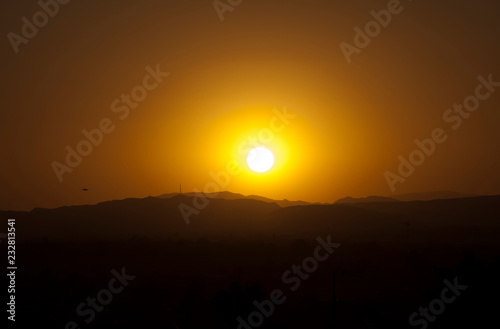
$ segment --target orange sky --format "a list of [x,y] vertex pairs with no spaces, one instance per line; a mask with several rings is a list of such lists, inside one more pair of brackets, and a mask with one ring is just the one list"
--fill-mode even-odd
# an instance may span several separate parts
[[[17,55],[7,37],[0,45],[4,66],[2,77],[0,209],[26,209],[88,203],[130,197],[142,197],[177,191],[181,182],[184,190],[200,189],[214,180],[210,173],[225,171],[228,163],[237,162],[244,171],[232,176],[224,190],[279,199],[331,202],[344,196],[391,195],[384,172],[398,172],[398,156],[407,157],[416,148],[414,139],[428,139],[435,128],[442,128],[448,137],[404,183],[395,184],[395,193],[440,190],[485,194],[500,194],[499,119],[500,92],[494,92],[455,130],[442,118],[445,111],[474,93],[480,75],[500,81],[498,1],[483,1],[479,4],[448,1],[400,1],[404,9],[348,64],[339,45],[342,41],[353,44],[354,30],[373,19],[369,11],[387,9],[387,1],[245,1],[220,19],[211,1],[128,1],[74,1],[59,7],[59,11],[27,44],[20,44]],[[245,167],[244,156],[237,151],[242,142],[259,135],[284,108],[295,117],[264,144],[275,153],[276,165],[268,174],[254,175]],[[60,182],[52,167],[54,161],[65,164],[68,145],[75,149],[85,137],[81,131],[98,128],[101,123],[109,131],[72,172],[64,173]],[[0,23],[2,32],[21,34],[23,16],[31,17],[41,8],[34,2],[3,4]],[[121,96],[144,84],[148,89],[143,100],[125,110]],[[146,77],[157,68],[170,75]]]

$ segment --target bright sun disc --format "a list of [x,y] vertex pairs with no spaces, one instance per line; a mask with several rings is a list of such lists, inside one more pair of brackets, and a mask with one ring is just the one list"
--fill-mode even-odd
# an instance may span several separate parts
[[262,173],[267,171],[273,167],[274,161],[274,157],[271,151],[263,147],[259,147],[252,149],[249,153],[247,157],[247,162],[250,169],[256,172]]

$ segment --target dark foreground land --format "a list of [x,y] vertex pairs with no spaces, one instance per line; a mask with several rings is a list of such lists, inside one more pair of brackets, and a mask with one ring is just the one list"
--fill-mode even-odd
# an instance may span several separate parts
[[[500,196],[427,201],[294,206],[282,208],[275,204],[252,200],[233,200],[215,199],[186,225],[178,209],[179,202],[192,203],[191,197],[179,196],[168,199],[153,198],[113,201],[91,206],[79,206],[54,209],[36,209],[30,212],[0,212],[3,218],[16,218],[17,259],[16,296],[16,323],[17,327],[66,328],[246,328],[292,328],[475,328],[498,326],[497,314],[500,304]],[[238,325],[239,316],[246,322]]]

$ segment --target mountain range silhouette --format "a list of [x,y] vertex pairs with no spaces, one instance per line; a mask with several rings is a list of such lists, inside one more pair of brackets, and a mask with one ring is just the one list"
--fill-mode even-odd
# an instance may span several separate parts
[[466,241],[496,241],[500,228],[500,196],[484,196],[424,201],[402,201],[394,199],[370,197],[357,202],[353,199],[346,203],[344,199],[334,204],[305,204],[301,201],[285,201],[280,204],[291,204],[284,207],[270,199],[256,196],[246,197],[225,191],[216,198],[209,199],[207,207],[191,217],[191,223],[187,226],[179,209],[180,204],[193,205],[194,197],[189,194],[168,194],[157,197],[133,198],[103,202],[95,205],[68,206],[52,209],[36,208],[29,212],[0,212],[6,218],[17,218],[20,234],[18,239],[118,239],[135,237],[196,239],[201,238],[232,238],[236,239],[260,237],[299,238],[313,238],[319,235],[330,234],[338,240],[353,239],[365,241],[425,241],[431,238],[437,241],[457,240]]
[[[347,198],[333,204],[293,204],[301,201],[276,202],[268,198],[221,192],[186,223],[179,209],[180,204],[193,205],[197,197],[191,194],[170,194],[154,197],[114,200],[91,205],[68,206],[52,209],[36,208],[28,212],[1,211],[3,218],[16,218],[16,247],[23,265],[19,275],[20,288],[18,296],[28,317],[21,318],[30,326],[63,327],[71,318],[81,322],[74,310],[80,303],[105,288],[111,270],[125,268],[127,272],[136,277],[105,313],[100,313],[92,325],[96,328],[142,328],[146,318],[151,328],[239,328],[236,319],[255,311],[254,301],[264,301],[276,287],[286,292],[287,303],[278,307],[265,328],[402,328],[408,326],[408,316],[440,295],[443,280],[457,277],[470,288],[439,319],[447,323],[446,328],[485,326],[494,316],[498,303],[500,264],[498,256],[500,248],[500,195],[428,200],[403,201],[392,197]],[[297,292],[288,291],[281,276],[293,266],[302,264],[314,254],[318,237],[340,244],[336,252],[305,279]],[[491,316],[484,317],[484,309],[491,309]],[[424,199],[432,194],[418,196]]]

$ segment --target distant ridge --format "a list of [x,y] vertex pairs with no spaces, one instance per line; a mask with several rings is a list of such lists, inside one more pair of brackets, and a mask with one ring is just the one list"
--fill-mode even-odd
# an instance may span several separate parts
[[352,203],[361,203],[382,202],[400,202],[402,201],[395,198],[380,196],[367,196],[369,197],[361,198],[357,198],[347,197],[340,199],[335,202],[335,204]]
[[[290,201],[286,199],[280,200],[276,200],[260,196],[254,195],[250,195],[246,196],[242,194],[225,191],[213,193],[204,193],[205,197],[217,199],[236,200],[244,199],[261,201],[271,203],[275,203],[282,207],[297,206],[304,205],[321,204],[319,203],[313,203],[302,201]],[[157,198],[168,199],[179,195],[179,193],[168,193],[157,196]],[[184,193],[181,195],[189,197],[193,197],[197,194],[194,192],[190,192],[188,193]]]
[[[222,192],[210,193],[203,193],[206,197],[215,199],[238,200],[245,199],[250,200],[254,200],[278,204],[281,207],[312,205],[344,204],[367,203],[392,202],[411,201],[426,201],[442,199],[455,199],[460,198],[475,197],[480,195],[465,194],[449,191],[434,191],[418,193],[410,193],[387,196],[372,196],[355,198],[350,196],[343,198],[331,203],[309,202],[299,200],[297,201],[291,201],[286,199],[278,200],[256,195],[244,195],[239,193],[235,193],[227,191],[220,191]],[[179,193],[168,193],[157,196],[157,198],[168,199],[179,195]],[[182,193],[182,195],[188,197],[193,197],[197,194],[194,192]]]
[[450,191],[432,191],[428,192],[414,193],[409,193],[394,195],[390,197],[397,199],[401,201],[427,201],[441,199],[455,199],[460,198],[475,197],[480,195],[470,194],[464,194],[456,192]]
[[401,194],[389,196],[371,196],[358,198],[348,197],[342,198],[334,202],[336,204],[343,204],[366,203],[391,202],[425,201],[437,200],[466,198],[473,197],[477,197],[481,195],[465,194],[449,191],[431,191],[429,192],[415,193],[411,193]]
[[361,202],[346,204],[312,205],[281,207],[275,203],[249,199],[232,199],[215,198],[191,214],[188,222],[179,208],[180,204],[196,207],[197,201],[192,197],[177,194],[168,198],[150,197],[108,201],[93,205],[69,206],[52,209],[36,208],[29,212],[0,212],[0,217],[17,219],[16,224],[23,233],[21,240],[86,240],[129,239],[135,237],[144,237],[158,239],[195,239],[204,238],[217,239],[224,238],[237,239],[264,236],[279,236],[283,238],[314,238],[329,231],[338,241],[356,236],[359,241],[405,241],[409,238],[407,228],[402,223],[411,223],[411,238],[427,242],[431,233],[434,241],[448,241],[452,239],[473,242],[497,242],[500,231],[500,195],[441,200],[398,202]]

